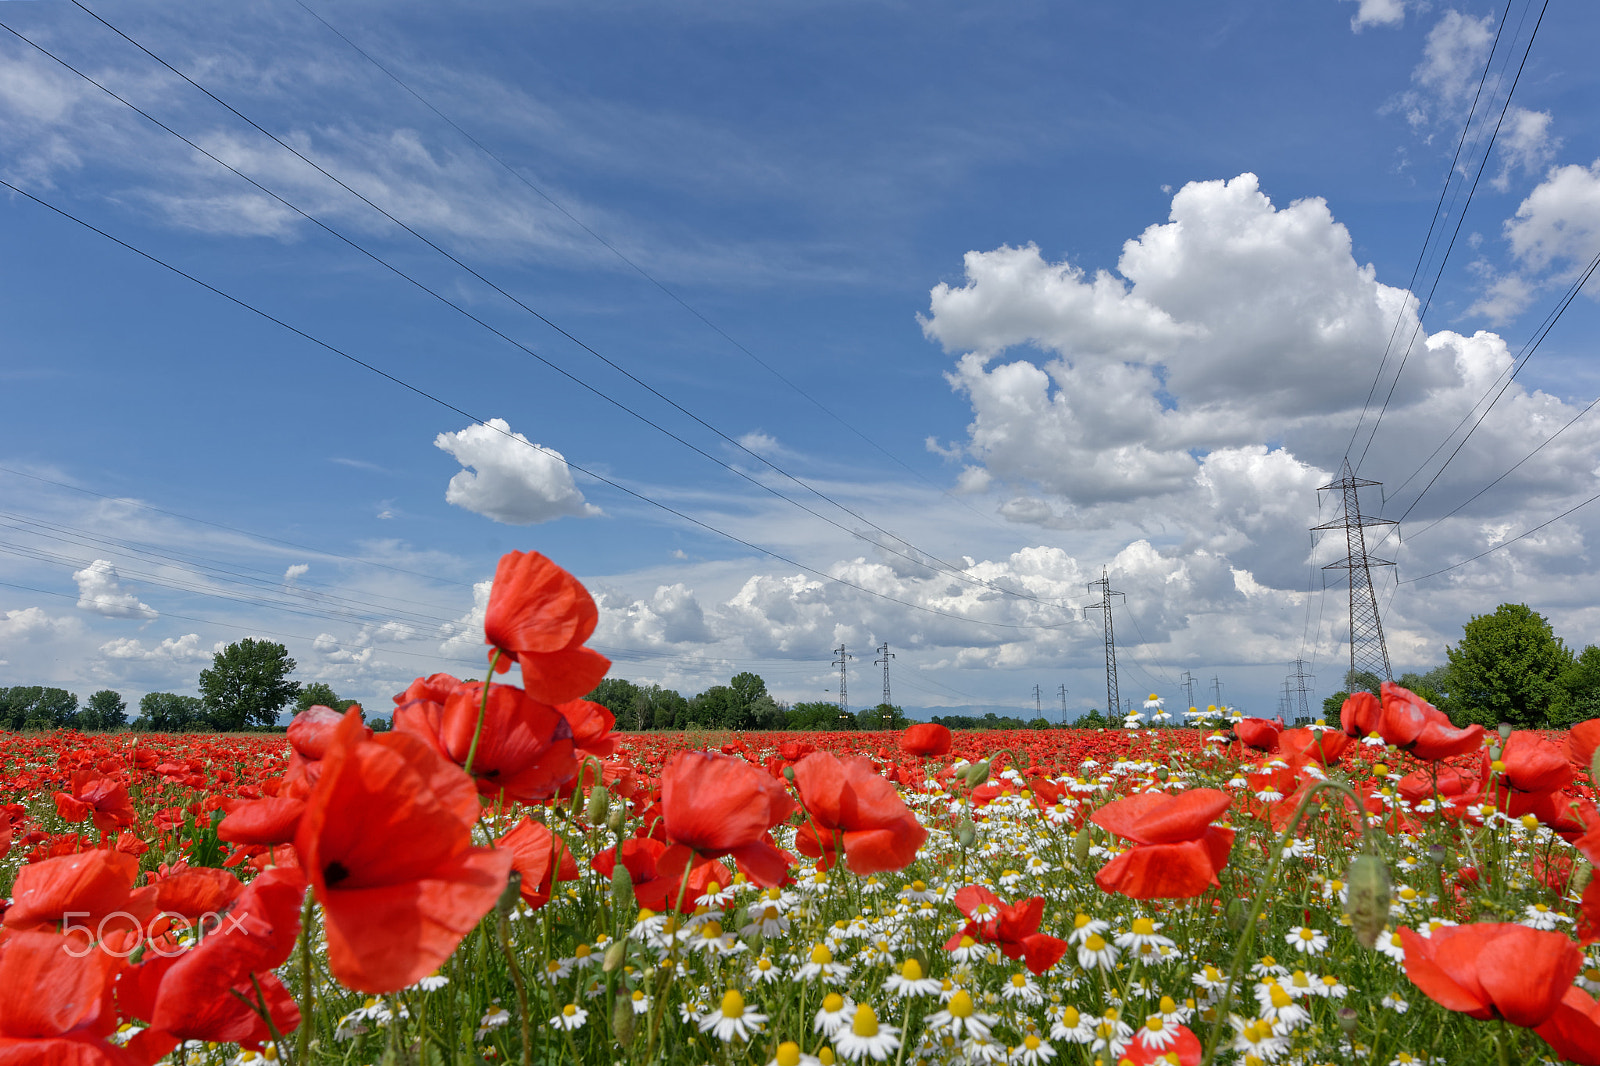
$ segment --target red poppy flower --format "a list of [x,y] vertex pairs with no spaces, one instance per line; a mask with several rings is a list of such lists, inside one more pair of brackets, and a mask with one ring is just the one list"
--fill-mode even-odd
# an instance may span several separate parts
[[513,855],[512,868],[521,875],[520,896],[535,910],[543,907],[550,899],[555,881],[577,880],[579,872],[576,862],[560,837],[541,824],[525,817],[510,831],[497,840],[497,845],[510,851]]
[[118,827],[134,824],[137,820],[126,785],[93,769],[83,769],[73,773],[71,793],[55,792],[54,797],[59,815],[71,824],[92,816],[96,830],[102,834],[115,831]]
[[471,779],[415,738],[403,733],[386,733],[368,740],[358,713],[347,714],[322,760],[322,772],[297,830],[296,852],[324,909],[330,970],[342,983],[361,992],[384,993],[404,988],[438,967],[503,893],[513,857],[508,850],[472,847],[470,825],[479,808]]
[[182,870],[155,882],[155,904],[157,913],[195,919],[207,915],[220,913],[239,896],[244,887],[238,879],[225,870],[207,867],[196,867]]
[[1037,897],[1006,904],[985,887],[969,884],[955,894],[954,903],[969,919],[968,923],[946,943],[945,950],[955,950],[964,936],[996,944],[1005,956],[1013,959],[1022,958],[1031,972],[1039,975],[1058,962],[1069,946],[1066,941],[1037,932],[1043,916],[1044,899]]
[[703,752],[678,752],[662,770],[661,799],[662,827],[669,841],[691,850],[702,859],[731,855],[750,879],[768,887],[779,883],[786,877],[791,857],[769,841],[769,829],[788,818],[796,804],[781,783],[743,759]]
[[1280,728],[1275,722],[1260,718],[1249,717],[1233,724],[1233,731],[1240,741],[1250,747],[1260,751],[1272,751],[1277,745]]
[[1575,778],[1575,772],[1562,747],[1530,731],[1513,731],[1503,746],[1500,760],[1504,765],[1503,781],[1512,788],[1524,792],[1550,792],[1561,788]]
[[1123,1050],[1119,1064],[1124,1061],[1136,1066],[1199,1066],[1203,1055],[1203,1048],[1196,1034],[1182,1024],[1169,1027],[1174,1039],[1158,1042],[1151,1031],[1145,1027],[1138,1029],[1128,1046]]
[[524,685],[531,695],[547,704],[560,704],[580,697],[594,689],[609,668],[609,660],[583,645],[595,629],[599,612],[587,590],[574,577],[539,553],[511,552],[502,557],[497,568],[485,617],[486,639],[501,655],[494,668],[502,672],[510,666],[507,656],[514,657],[522,667]]
[[1280,752],[1298,765],[1313,762],[1326,766],[1337,764],[1354,740],[1341,731],[1300,728],[1282,730],[1277,736],[1277,745]]
[[139,1061],[126,1051],[104,1042],[119,1024],[112,997],[116,978],[125,966],[124,961],[100,951],[80,951],[79,939],[45,932],[21,932],[0,940],[0,1023],[0,1064],[66,1063],[75,1066],[134,1066]]
[[1377,697],[1369,692],[1362,691],[1350,694],[1341,706],[1341,725],[1345,733],[1354,738],[1363,738],[1378,730],[1382,714],[1382,706]]
[[618,739],[612,732],[616,718],[609,709],[602,705],[591,701],[579,699],[560,704],[554,709],[566,719],[571,731],[574,746],[580,754],[606,760],[614,753]]
[[1572,725],[1567,735],[1566,742],[1569,756],[1581,769],[1589,769],[1596,748],[1600,746],[1600,719],[1589,719]]
[[1112,859],[1095,876],[1100,889],[1138,899],[1194,897],[1219,883],[1216,874],[1226,865],[1235,832],[1209,825],[1230,807],[1231,797],[1215,789],[1196,789],[1173,796],[1143,792],[1105,805],[1091,814],[1091,820],[1109,831],[1134,842],[1136,846]]
[[949,752],[953,739],[951,731],[946,727],[937,723],[918,723],[908,727],[901,735],[900,746],[903,751],[916,756],[925,757],[939,757]]
[[52,858],[24,865],[17,873],[13,889],[13,904],[5,911],[3,925],[12,930],[53,929],[62,923],[94,932],[97,940],[103,924],[105,932],[144,924],[155,912],[156,888],[132,888],[139,871],[138,859],[120,852],[102,849]]
[[1585,1066],[1600,1066],[1600,1004],[1578,987],[1570,987],[1565,990],[1561,1001],[1549,1019],[1535,1028],[1535,1032],[1550,1045],[1561,1059]]
[[1524,1027],[1536,1027],[1551,1018],[1583,965],[1582,949],[1559,933],[1535,930],[1514,923],[1481,923],[1437,929],[1426,939],[1405,927],[1399,930],[1408,978],[1439,1005],[1481,1020],[1499,1018]]
[[[455,764],[464,766],[476,735],[479,741],[470,770],[479,792],[492,798],[501,794],[526,803],[543,802],[576,780],[577,767],[571,728],[566,718],[555,708],[540,703],[515,686],[492,684],[485,705],[482,682],[463,682],[451,689],[442,706],[430,699],[413,700],[395,710],[395,731],[417,737]],[[479,732],[480,710],[484,719]]]
[[1474,724],[1464,729],[1456,729],[1444,714],[1412,692],[1390,682],[1381,684],[1382,710],[1378,730],[1386,742],[1409,752],[1421,761],[1433,761],[1454,756],[1474,753],[1481,747],[1484,730],[1481,725]]
[[305,800],[286,796],[277,796],[239,803],[226,815],[216,829],[220,839],[245,845],[270,846],[288,844],[294,840],[300,819],[306,807]]
[[[682,912],[691,913],[695,908],[695,900],[706,892],[710,882],[714,881],[724,887],[731,883],[732,875],[722,863],[714,861],[699,864],[691,869],[685,887],[683,859],[687,856],[686,849],[667,845],[649,837],[624,840],[620,848],[621,864],[628,870],[637,904],[658,912],[673,909],[682,893]],[[590,866],[607,879],[613,875],[618,861],[619,848],[608,848],[596,854]]]
[[810,818],[797,835],[796,846],[801,853],[822,860],[823,868],[831,868],[841,845],[850,871],[862,875],[901,869],[913,861],[928,832],[908,810],[894,786],[874,771],[872,761],[859,757],[841,760],[823,751],[807,756],[794,766],[794,780]]

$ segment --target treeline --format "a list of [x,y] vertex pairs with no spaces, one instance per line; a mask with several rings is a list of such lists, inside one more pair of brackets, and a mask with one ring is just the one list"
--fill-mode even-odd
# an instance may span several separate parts
[[911,723],[899,706],[882,704],[842,717],[837,704],[830,701],[808,701],[791,704],[772,698],[762,677],[747,671],[734,675],[726,685],[715,685],[691,698],[658,685],[639,685],[621,678],[606,678],[586,698],[607,707],[617,719],[617,728],[630,731],[705,729],[751,730],[794,730],[798,731],[902,729]]
[[[204,732],[237,731],[246,725],[232,708],[216,707],[197,697],[165,692],[146,693],[137,703],[137,715],[130,721],[127,703],[119,693],[108,689],[95,692],[80,706],[79,696],[64,689],[44,686],[0,687],[0,728],[13,731],[31,730],[75,729],[87,732],[107,732],[122,729],[156,732]],[[299,687],[294,712],[319,704],[345,711],[357,701],[342,699],[327,685],[319,682]],[[370,723],[380,729],[381,718]]]
[[[1590,643],[1580,652],[1572,651],[1544,617],[1526,605],[1504,603],[1491,614],[1475,616],[1464,626],[1461,642],[1445,648],[1447,662],[1427,670],[1401,674],[1396,681],[1444,711],[1458,727],[1477,723],[1491,729],[1503,722],[1520,729],[1566,728],[1577,722],[1600,717],[1600,648]],[[1324,700],[1323,709],[1328,721],[1335,721],[1344,701],[1351,691],[1379,692],[1382,680],[1368,671],[1347,673],[1345,688]]]

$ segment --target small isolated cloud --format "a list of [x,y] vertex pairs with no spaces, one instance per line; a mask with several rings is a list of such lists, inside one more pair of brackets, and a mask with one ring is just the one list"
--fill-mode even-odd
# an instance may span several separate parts
[[287,568],[284,575],[284,579],[286,583],[293,583],[299,578],[305,575],[309,570],[309,564],[293,564]]
[[1502,168],[1492,182],[1495,188],[1503,192],[1509,189],[1512,172],[1517,170],[1530,174],[1541,172],[1553,159],[1562,142],[1551,136],[1550,129],[1553,117],[1550,111],[1533,111],[1519,107],[1511,107],[1507,113],[1505,123],[1497,142],[1502,158]]
[[78,608],[110,617],[121,618],[155,618],[159,613],[142,602],[136,595],[123,589],[116,568],[110,561],[97,559],[85,569],[74,572],[72,576],[79,589]]
[[1528,269],[1564,268],[1575,273],[1591,258],[1600,239],[1600,159],[1589,166],[1569,165],[1552,169],[1544,181],[1531,192],[1504,227],[1514,255]]
[[770,456],[780,451],[781,446],[777,439],[760,430],[747,433],[739,438],[739,444],[750,451],[763,456]]
[[1356,0],[1359,4],[1357,12],[1351,19],[1351,29],[1359,34],[1363,29],[1373,26],[1395,27],[1402,24],[1406,8],[1406,0]]
[[0,640],[8,644],[25,641],[39,641],[66,634],[76,627],[75,619],[53,617],[37,606],[0,612]]
[[178,663],[206,661],[211,656],[199,646],[199,634],[191,633],[175,638],[168,638],[153,646],[147,648],[139,639],[119,638],[100,645],[100,652],[106,658],[115,660]]
[[681,560],[687,560],[688,556],[686,552],[681,549],[673,549],[671,555],[674,559]]
[[445,501],[504,524],[523,525],[541,523],[563,517],[590,517],[602,514],[600,509],[586,502],[576,485],[561,453],[534,444],[520,433],[513,433],[505,420],[496,418],[454,433],[440,433],[434,445],[453,456],[465,468],[450,479]]
[[322,633],[313,641],[313,649],[325,663],[344,665],[362,665],[372,658],[374,650],[371,646],[356,648],[347,646],[332,634]]

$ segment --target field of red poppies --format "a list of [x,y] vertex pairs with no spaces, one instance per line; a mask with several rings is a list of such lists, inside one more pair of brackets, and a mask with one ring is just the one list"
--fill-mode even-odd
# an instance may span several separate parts
[[[1401,687],[1350,698],[1339,721],[1296,730],[1215,708],[1188,716],[1194,728],[1145,728],[1171,717],[1154,698],[1129,730],[952,734],[933,724],[896,733],[616,734],[608,711],[583,699],[609,667],[586,643],[597,615],[583,587],[544,557],[514,553],[500,563],[486,621],[487,679],[422,678],[396,697],[392,731],[371,733],[361,715],[313,707],[279,736],[0,734],[0,1063],[781,1063],[1243,1063],[1600,1062],[1600,881],[1600,816],[1592,784],[1600,722],[1557,735],[1461,728]],[[520,684],[489,683],[515,665]]]

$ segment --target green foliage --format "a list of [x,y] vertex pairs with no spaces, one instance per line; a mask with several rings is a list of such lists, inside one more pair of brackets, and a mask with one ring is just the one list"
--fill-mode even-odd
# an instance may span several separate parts
[[1545,618],[1524,604],[1505,604],[1498,606],[1493,614],[1475,616],[1465,626],[1461,643],[1448,649],[1450,694],[1444,708],[1458,725],[1477,723],[1491,728],[1504,721],[1518,728],[1539,728],[1553,712],[1564,714],[1568,695],[1560,682],[1575,660]]
[[1052,724],[1044,717],[1040,716],[1029,721],[1027,725],[1028,729],[1043,730],[1053,728]]
[[1552,728],[1567,728],[1578,722],[1593,718],[1600,718],[1600,647],[1589,645],[1578,655],[1560,677],[1561,696],[1549,713],[1547,721]]
[[358,704],[356,700],[340,698],[328,684],[321,682],[313,682],[300,687],[295,703],[295,713],[302,712],[313,706],[324,706],[340,712],[346,711],[352,706]]
[[0,727],[14,730],[70,728],[76,724],[78,711],[78,696],[63,689],[44,686],[19,686],[0,690]]
[[190,730],[209,730],[214,727],[206,715],[206,708],[203,701],[195,697],[170,693],[148,693],[140,700],[139,707],[140,714],[131,725],[133,730],[159,732],[180,732]]
[[898,705],[880,703],[874,707],[861,710],[856,716],[856,728],[862,730],[900,730],[909,726],[912,722]]
[[1349,697],[1350,692],[1341,690],[1325,698],[1322,705],[1324,720],[1332,725],[1339,722],[1344,702]]
[[791,730],[816,731],[856,728],[856,722],[853,716],[841,719],[837,703],[830,701],[804,701],[794,704],[789,712],[786,723],[786,728]]
[[200,674],[199,687],[204,698],[208,716],[220,731],[237,731],[252,727],[270,728],[276,724],[277,714],[299,694],[300,684],[286,680],[296,665],[282,644],[246,638],[215,654],[212,668]]
[[1347,692],[1354,692],[1365,691],[1377,695],[1381,695],[1381,686],[1383,679],[1374,673],[1369,671],[1351,670],[1346,672],[1344,687]]
[[1106,728],[1108,723],[1098,708],[1091,708],[1088,712],[1078,717],[1073,724],[1075,728]]
[[90,731],[109,731],[121,728],[127,723],[127,706],[121,695],[113,690],[105,689],[96,692],[90,696],[84,708],[78,715],[78,728]]
[[981,717],[960,715],[932,716],[931,721],[951,729],[983,730],[990,729],[1023,729],[1028,727],[1021,719],[1011,716],[999,716],[992,712],[987,712]]

